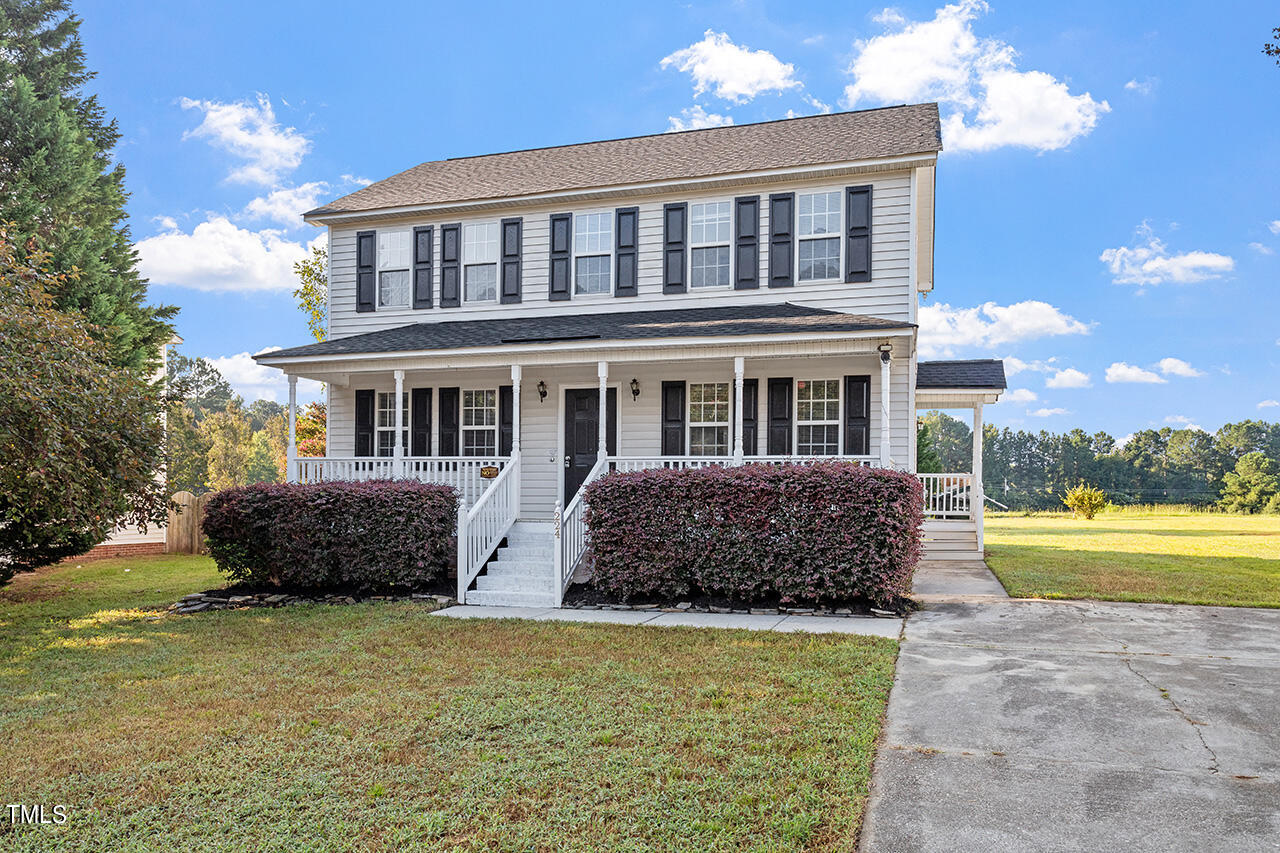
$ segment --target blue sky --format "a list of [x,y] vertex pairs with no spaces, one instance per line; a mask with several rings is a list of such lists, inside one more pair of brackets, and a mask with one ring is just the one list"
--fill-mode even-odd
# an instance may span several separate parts
[[1148,426],[1195,424],[1211,430],[1233,419],[1280,417],[1280,213],[1276,103],[1280,72],[1259,50],[1280,17],[1269,4],[907,3],[891,7],[845,3],[579,4],[380,4],[169,3],[87,0],[76,5],[97,93],[124,133],[118,156],[128,169],[131,222],[154,300],[177,304],[184,352],[214,359],[245,396],[283,396],[283,382],[253,366],[246,354],[310,340],[291,296],[290,264],[320,232],[295,219],[300,210],[425,160],[657,132],[677,126],[754,121],[908,101],[939,100],[948,124],[939,168],[935,289],[921,314],[924,355],[1008,358],[1011,399],[987,411],[994,424],[1061,431],[1076,426],[1123,435]]

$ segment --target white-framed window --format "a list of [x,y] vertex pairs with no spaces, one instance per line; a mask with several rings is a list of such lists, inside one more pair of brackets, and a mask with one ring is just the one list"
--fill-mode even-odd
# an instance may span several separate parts
[[[389,457],[394,456],[396,416],[394,405],[395,392],[379,392],[377,396],[376,429],[376,452],[378,456]],[[402,396],[402,421],[403,445],[407,456],[409,445],[409,392],[404,392]]]
[[463,297],[466,302],[493,302],[497,300],[498,265],[499,255],[499,224],[495,222],[468,224],[463,225],[463,249],[462,256],[464,283]]
[[841,262],[841,191],[797,194],[797,223],[798,251],[797,268],[799,281],[818,281],[839,279]]
[[688,387],[689,413],[689,454],[697,456],[724,456],[730,453],[730,383],[690,383]]
[[462,391],[462,452],[464,456],[496,456],[498,447],[497,424],[498,419],[497,404],[497,391],[493,389],[477,389]]
[[796,385],[796,454],[803,456],[829,456],[840,455],[840,379],[820,379],[816,380],[797,380]]
[[574,292],[578,295],[589,295],[608,294],[612,292],[611,276],[613,245],[613,212],[577,214],[574,218]]
[[730,268],[732,223],[731,204],[728,200],[689,204],[690,235],[690,288],[729,287],[731,282]]
[[410,300],[410,273],[411,231],[378,231],[377,235],[378,247],[377,251],[378,269],[378,306],[387,308],[408,307]]

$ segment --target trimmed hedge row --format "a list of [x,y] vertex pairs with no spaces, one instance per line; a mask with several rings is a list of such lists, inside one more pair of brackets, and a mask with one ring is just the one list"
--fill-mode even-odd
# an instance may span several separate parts
[[593,585],[606,594],[626,599],[642,597],[676,598],[699,592],[752,602],[775,594],[788,603],[831,603],[859,599],[890,606],[909,593],[912,573],[919,557],[922,496],[919,480],[911,474],[832,461],[811,465],[712,467],[697,469],[661,469],[609,474],[588,485],[585,497]]
[[212,558],[232,582],[276,586],[297,592],[335,590],[363,592],[417,589],[443,578],[456,561],[457,492],[451,487],[401,480],[307,484],[259,484],[225,490],[209,497],[205,505],[203,528]]

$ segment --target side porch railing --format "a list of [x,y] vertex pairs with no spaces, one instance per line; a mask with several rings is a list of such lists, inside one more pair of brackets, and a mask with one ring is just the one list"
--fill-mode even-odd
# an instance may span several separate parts
[[479,573],[494,550],[509,531],[516,520],[519,510],[520,460],[518,452],[513,454],[507,465],[468,509],[466,503],[460,501],[457,537],[457,601],[465,605],[467,590],[471,582]]
[[452,486],[456,489],[466,506],[470,507],[489,488],[492,481],[484,479],[481,474],[483,468],[492,467],[503,469],[509,465],[506,457],[453,457],[407,457],[399,459],[392,457],[301,457],[296,460],[297,482],[312,483],[335,481],[364,481],[377,479],[404,478]]
[[968,473],[917,473],[917,478],[922,482],[924,497],[924,514],[926,519],[951,520],[968,519],[972,517],[973,503],[973,475]]

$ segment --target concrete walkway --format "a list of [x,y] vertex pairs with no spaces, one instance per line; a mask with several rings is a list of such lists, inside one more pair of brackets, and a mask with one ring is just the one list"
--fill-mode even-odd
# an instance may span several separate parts
[[861,845],[865,851],[1058,851],[1097,850],[1280,851],[1280,611],[1089,602],[1050,602],[1000,599],[993,591],[973,592],[983,579],[975,567],[972,573],[955,571],[951,588],[943,574],[925,572],[919,579],[934,601],[907,621]]
[[661,626],[681,626],[793,632],[854,634],[896,638],[901,634],[903,620],[894,618],[879,618],[848,616],[832,616],[729,614],[639,611],[589,610],[459,605],[436,611],[435,615],[457,618],[517,618],[543,621],[585,622]]

